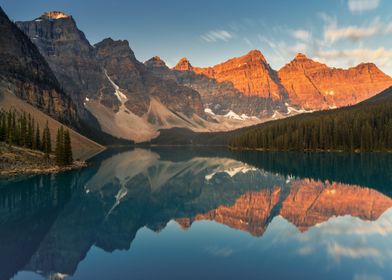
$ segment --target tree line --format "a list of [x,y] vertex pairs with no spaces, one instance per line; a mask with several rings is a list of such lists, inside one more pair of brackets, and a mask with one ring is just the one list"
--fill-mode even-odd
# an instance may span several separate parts
[[241,148],[288,151],[292,150],[303,151],[336,151],[340,150],[345,151],[392,151],[392,101],[384,101],[386,102],[363,104],[356,106],[301,115],[286,119],[271,122],[263,124],[256,128],[235,136],[230,141],[229,146],[235,148]]
[[[53,153],[51,135],[47,121],[41,133],[41,130],[39,124],[31,114],[14,110],[4,111],[6,110],[0,110],[0,142],[4,142],[11,146],[12,145],[26,148],[41,151],[45,154],[45,158],[49,159],[51,154]],[[72,164],[73,161],[70,135],[68,129],[64,130],[62,125],[57,131],[55,153],[55,158],[56,164],[62,166]]]

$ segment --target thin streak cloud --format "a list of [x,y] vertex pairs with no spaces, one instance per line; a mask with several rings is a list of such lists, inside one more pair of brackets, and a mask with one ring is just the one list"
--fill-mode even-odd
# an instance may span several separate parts
[[224,30],[212,30],[200,36],[200,38],[204,41],[208,43],[212,43],[220,41],[222,41],[226,42],[233,38],[233,34],[228,31]]

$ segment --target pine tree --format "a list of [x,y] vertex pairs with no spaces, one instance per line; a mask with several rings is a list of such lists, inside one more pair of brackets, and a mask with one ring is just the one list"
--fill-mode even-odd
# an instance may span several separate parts
[[56,139],[55,156],[56,164],[60,166],[65,165],[64,148],[64,133],[62,125],[57,131]]
[[40,134],[40,130],[38,122],[37,123],[37,124],[35,132],[35,142],[34,140],[35,147],[32,148],[34,149],[41,150],[41,145]]
[[70,134],[68,128],[64,133],[64,156],[65,164],[68,165],[72,164],[73,162],[73,156],[72,151]]
[[42,142],[42,150],[45,154],[46,158],[49,158],[49,154],[52,152],[51,143],[51,138],[50,131],[48,126],[48,122],[46,122],[46,125],[43,131]]

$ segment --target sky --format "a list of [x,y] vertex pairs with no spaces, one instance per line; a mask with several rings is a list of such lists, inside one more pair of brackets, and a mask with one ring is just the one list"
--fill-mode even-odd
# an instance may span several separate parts
[[33,20],[46,11],[59,10],[73,16],[79,28],[84,32],[90,43],[94,44],[108,37],[128,40],[132,49],[139,60],[144,61],[158,54],[170,66],[174,66],[181,57],[187,57],[194,66],[211,66],[231,58],[245,54],[253,49],[259,49],[273,68],[277,70],[293,59],[296,53],[301,52],[309,57],[333,67],[349,68],[363,62],[374,62],[387,74],[392,75],[392,0],[275,0],[271,1],[259,0],[199,0],[195,1],[179,0],[142,0],[138,1],[114,0],[1,0],[0,5],[13,21]]

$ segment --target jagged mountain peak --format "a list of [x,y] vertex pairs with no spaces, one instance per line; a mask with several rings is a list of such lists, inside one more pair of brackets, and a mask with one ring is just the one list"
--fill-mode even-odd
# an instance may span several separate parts
[[110,37],[108,37],[99,42],[94,45],[96,47],[100,47],[110,45],[121,46],[123,47],[130,48],[129,43],[127,40],[114,40]]
[[41,19],[66,19],[71,18],[71,16],[63,12],[59,11],[49,11],[51,12],[46,12],[39,17]]
[[163,67],[166,68],[167,66],[165,62],[159,56],[155,56],[144,62],[144,64],[148,67],[155,68],[159,68]]
[[305,54],[301,53],[297,53],[294,59],[295,60],[307,60],[309,59]]
[[303,53],[299,53],[294,57],[295,58],[282,67],[279,71],[280,72],[291,71],[291,69],[302,69],[308,71],[308,70],[317,69],[326,69],[331,68],[324,64],[316,61],[308,57],[304,54]]
[[193,69],[193,67],[190,62],[186,57],[182,57],[173,69],[175,70],[184,71],[189,71]]
[[108,56],[121,57],[125,58],[126,57],[130,58],[134,63],[139,64],[127,40],[114,40],[111,38],[106,38],[99,42],[94,45],[96,49],[98,56],[104,57]]
[[251,58],[253,61],[253,59],[256,60],[260,60],[264,62],[266,62],[266,60],[264,56],[263,55],[260,50],[252,50],[249,52],[244,56],[243,57]]

